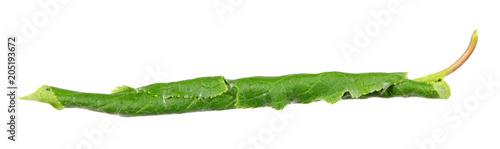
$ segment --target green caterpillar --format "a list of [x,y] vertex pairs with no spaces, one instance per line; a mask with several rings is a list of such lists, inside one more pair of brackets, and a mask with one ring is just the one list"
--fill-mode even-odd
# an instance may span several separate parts
[[296,74],[274,77],[252,77],[233,80],[228,80],[221,76],[207,77],[168,83],[157,83],[137,88],[126,86],[119,87],[110,94],[83,93],[44,85],[31,94],[21,98],[25,100],[32,100],[50,104],[57,110],[61,110],[65,108],[80,108],[124,116],[136,116],[170,114],[203,111],[243,108],[271,107],[279,110],[292,103],[300,103],[305,104],[320,100],[332,104],[344,99],[362,99],[372,97],[388,98],[393,97],[417,97],[447,99],[451,96],[449,85],[442,79],[461,66],[473,52],[478,40],[477,29],[473,34],[468,48],[461,58],[450,67],[440,72],[424,77],[413,80],[407,79],[407,73],[365,73],[357,74],[338,72],[327,72],[316,74]]

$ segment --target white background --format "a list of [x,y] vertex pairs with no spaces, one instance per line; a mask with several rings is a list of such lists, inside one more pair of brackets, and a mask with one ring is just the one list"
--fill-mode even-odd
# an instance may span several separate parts
[[[460,69],[445,79],[452,89],[452,96],[447,100],[416,98],[403,98],[356,100],[345,100],[332,105],[322,102],[288,105],[283,112],[268,108],[247,109],[127,118],[79,109],[54,110],[50,105],[29,101],[18,101],[18,141],[13,142],[6,139],[6,123],[2,124],[0,148],[47,148],[64,149],[87,148],[248,148],[410,148],[414,149],[423,148],[500,148],[500,106],[498,85],[488,90],[480,80],[499,84],[500,25],[498,4],[492,1],[370,0],[336,1],[302,0],[298,1],[272,0],[143,1],[55,0],[11,1],[2,1],[0,5],[2,48],[6,51],[6,36],[12,33],[25,40],[19,45],[19,93],[23,96],[32,92],[42,85],[49,85],[84,92],[106,93],[121,85],[137,87],[156,82],[169,82],[199,77],[220,75],[230,79],[254,76],[273,76],[297,73],[318,73],[328,71],[359,72],[409,72],[409,78],[421,77],[444,69],[456,60],[466,49],[473,31],[479,28],[479,42],[473,56]],[[364,34],[371,33],[364,45],[354,45],[354,39],[360,33],[355,30],[360,29]],[[7,121],[7,96],[1,103],[0,116],[3,122]],[[342,42],[358,48],[359,52],[349,55],[342,51]],[[372,13],[378,14],[389,13],[390,18],[381,23]],[[35,30],[30,32],[25,30],[31,23]],[[43,8],[46,3],[52,3],[49,10]],[[215,9],[214,4],[226,10]],[[290,116],[282,121],[283,114]],[[426,143],[425,147],[418,146],[422,142]]]

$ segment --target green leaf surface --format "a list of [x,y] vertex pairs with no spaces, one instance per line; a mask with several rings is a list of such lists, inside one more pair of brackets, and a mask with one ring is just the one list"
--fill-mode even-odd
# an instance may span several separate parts
[[353,74],[338,72],[324,72],[326,73],[314,74],[296,74],[277,77],[253,77],[240,79],[230,82],[240,88],[239,97],[236,106],[238,108],[253,108],[257,107],[270,106],[276,109],[282,109],[288,104],[294,102],[307,104],[317,100],[323,100],[331,104],[340,101],[342,97],[345,93],[350,93],[352,97],[356,98],[369,93],[389,87],[402,81],[406,78],[406,73],[371,73]]
[[33,100],[48,103],[58,110],[65,108],[80,108],[124,116],[156,115],[204,111],[233,109],[238,108],[253,108],[270,106],[275,109],[283,109],[287,104],[296,103],[305,104],[320,100],[332,104],[344,99],[351,99],[375,97],[387,98],[392,97],[418,97],[447,99],[450,95],[450,88],[444,81],[436,82],[423,82],[407,80],[407,73],[365,73],[357,74],[338,72],[326,72],[318,74],[296,74],[273,77],[252,77],[233,80],[227,80],[222,76],[206,77],[168,83],[157,83],[142,87],[136,88],[125,86],[118,87],[109,94],[83,93],[49,86],[43,86],[33,93],[20,99]]

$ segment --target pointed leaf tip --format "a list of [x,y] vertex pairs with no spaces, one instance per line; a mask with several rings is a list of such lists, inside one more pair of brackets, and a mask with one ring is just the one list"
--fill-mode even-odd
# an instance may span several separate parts
[[39,101],[37,102],[47,103],[51,105],[53,107],[58,110],[61,110],[65,108],[60,102],[55,95],[50,86],[44,85],[43,86],[39,88],[34,92],[26,96],[18,98],[24,100]]

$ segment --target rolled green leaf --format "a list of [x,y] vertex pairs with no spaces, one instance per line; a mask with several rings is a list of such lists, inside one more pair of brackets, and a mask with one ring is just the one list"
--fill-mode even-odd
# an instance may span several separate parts
[[454,64],[449,67],[457,67],[452,69],[448,68],[440,72],[414,80],[407,79],[407,72],[389,73],[361,73],[357,74],[338,72],[327,72],[316,74],[295,74],[273,77],[252,77],[233,80],[228,80],[221,76],[207,77],[198,78],[176,82],[164,83],[157,83],[137,88],[126,86],[119,87],[108,94],[86,93],[68,90],[44,85],[33,93],[20,99],[32,100],[50,104],[56,109],[61,110],[65,108],[81,108],[94,111],[125,116],[137,116],[171,114],[191,112],[247,108],[270,107],[279,110],[292,103],[299,103],[306,104],[320,100],[332,104],[344,99],[363,99],[373,97],[389,98],[394,97],[417,97],[441,99],[447,99],[451,96],[450,88],[443,78],[461,66],[473,51],[477,41],[477,33],[475,31],[467,52]]
[[446,82],[419,82],[406,79],[406,73],[371,73],[353,74],[338,72],[326,72],[318,74],[296,74],[277,77],[253,77],[234,80],[228,80],[220,76],[199,78],[177,82],[167,83],[158,83],[138,88],[134,88],[126,86],[119,87],[110,94],[83,93],[49,86],[43,86],[33,93],[22,98],[48,103],[58,110],[65,108],[80,108],[124,116],[154,115],[214,110],[220,110],[240,108],[253,108],[269,106],[276,109],[282,109],[289,103],[300,103],[307,104],[321,99],[332,104],[344,99],[376,97],[418,97],[447,99],[450,95],[450,89]]

